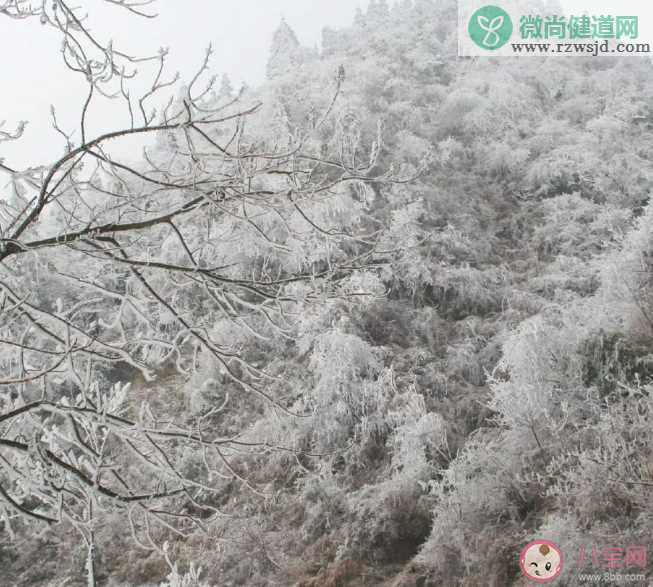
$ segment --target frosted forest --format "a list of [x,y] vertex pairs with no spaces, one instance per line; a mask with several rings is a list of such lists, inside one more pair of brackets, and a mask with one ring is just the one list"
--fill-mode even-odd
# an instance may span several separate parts
[[[213,68],[211,49],[178,77],[167,69],[168,54],[137,55],[94,32],[92,2],[0,0],[2,27],[15,27],[32,18],[61,39],[60,66],[85,81],[75,129],[51,119],[60,137],[60,157],[46,166],[16,166],[1,149],[20,140],[25,126],[3,112],[0,151],[0,585],[22,587],[185,587],[274,586],[499,587],[523,585],[518,553],[530,540],[550,539],[571,557],[581,545],[653,545],[653,219],[653,64],[645,57],[463,58],[458,56],[454,0],[370,0],[347,28],[323,30],[320,47],[302,47],[286,16],[271,40],[265,84],[239,87]],[[123,110],[110,131],[95,135],[86,122],[96,103],[109,98]],[[146,0],[101,0],[129,19],[145,19],[157,6]],[[567,564],[557,586],[582,585],[581,568]],[[138,141],[139,149],[121,150],[122,141]]]

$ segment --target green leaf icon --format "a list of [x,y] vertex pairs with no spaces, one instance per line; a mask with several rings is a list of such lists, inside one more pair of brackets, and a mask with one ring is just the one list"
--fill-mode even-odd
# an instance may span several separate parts
[[469,23],[468,30],[471,39],[480,47],[487,50],[494,50],[499,48],[506,44],[512,35],[513,27],[510,17],[503,9],[495,6],[488,5],[477,10],[472,16]]

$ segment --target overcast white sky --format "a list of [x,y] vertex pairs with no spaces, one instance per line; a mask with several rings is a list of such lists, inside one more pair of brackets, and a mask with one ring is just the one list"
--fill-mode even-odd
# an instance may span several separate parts
[[[120,9],[103,7],[101,0],[79,0],[73,4],[85,6],[91,15],[89,25],[103,38],[113,38],[116,47],[122,46],[134,54],[153,54],[162,46],[170,47],[170,72],[179,70],[183,79],[188,79],[196,69],[208,44],[213,43],[212,69],[216,74],[228,73],[236,87],[243,81],[254,86],[263,80],[271,38],[282,17],[293,27],[302,44],[309,46],[319,44],[323,26],[341,27],[351,24],[357,4],[365,7],[369,0],[271,0],[158,0],[156,7],[159,17],[155,20],[144,20],[128,16]],[[74,127],[79,108],[84,99],[84,88],[75,75],[67,71],[60,61],[58,36],[35,20],[15,21],[0,16],[0,122],[7,120],[5,131],[22,119],[30,122],[23,139],[18,143],[0,144],[0,158],[5,158],[7,164],[19,167],[52,161],[62,153],[62,143],[50,128],[49,117],[50,104],[55,104],[62,125]],[[97,126],[100,117],[109,118],[111,110],[97,109],[93,112]]]
[[[116,46],[122,46],[134,54],[153,54],[162,46],[170,47],[170,72],[180,71],[187,80],[200,62],[205,47],[211,42],[215,50],[212,62],[213,73],[229,73],[235,86],[244,81],[254,86],[263,80],[271,38],[282,17],[293,27],[303,45],[319,45],[322,28],[347,26],[352,22],[356,6],[366,7],[368,0],[158,0],[156,7],[159,17],[154,20],[143,20],[129,16],[115,7],[108,8],[102,0],[77,0],[74,4],[83,5],[91,14],[90,25],[101,38],[113,38]],[[0,144],[0,158],[5,158],[7,164],[21,167],[52,162],[62,153],[62,142],[50,127],[49,104],[56,105],[61,124],[69,129],[77,126],[79,109],[85,98],[85,88],[75,75],[65,69],[60,61],[58,35],[34,20],[14,21],[0,16],[0,122],[6,119],[9,128],[22,119],[30,122],[24,137],[19,143]],[[653,2],[649,0],[591,0],[592,13],[615,13],[636,8],[638,15],[653,25]],[[94,129],[102,130],[116,124],[111,108],[99,107],[91,111]],[[562,3],[572,13],[575,6],[587,7],[589,0],[566,0]]]

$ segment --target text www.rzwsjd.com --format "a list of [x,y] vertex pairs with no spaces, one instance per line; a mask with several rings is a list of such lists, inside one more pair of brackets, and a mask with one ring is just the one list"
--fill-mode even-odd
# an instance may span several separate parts
[[597,574],[579,574],[579,582],[583,583],[596,584],[606,583],[609,584],[616,585],[632,583],[640,584],[646,580],[646,576],[643,574],[621,574],[609,572]]
[[651,53],[651,45],[648,43],[619,43],[611,47],[606,41],[600,42],[596,41],[591,43],[511,43],[512,49],[515,54],[565,54],[588,55],[597,56],[611,53],[618,54],[647,54]]

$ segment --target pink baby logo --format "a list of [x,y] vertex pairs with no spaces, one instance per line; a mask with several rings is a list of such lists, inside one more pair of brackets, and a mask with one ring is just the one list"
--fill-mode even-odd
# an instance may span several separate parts
[[545,540],[537,540],[530,543],[521,551],[520,558],[520,566],[523,575],[533,582],[543,584],[551,582],[558,578],[562,570],[563,564],[563,556],[561,551],[557,545],[552,542]]

